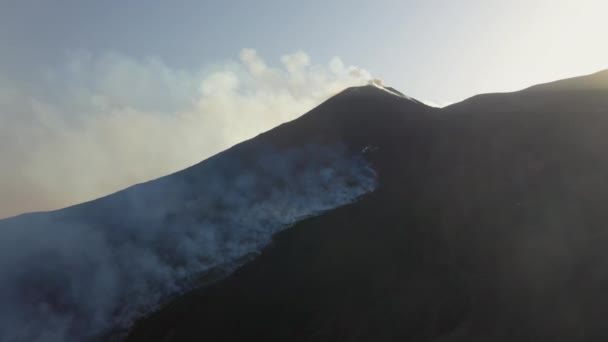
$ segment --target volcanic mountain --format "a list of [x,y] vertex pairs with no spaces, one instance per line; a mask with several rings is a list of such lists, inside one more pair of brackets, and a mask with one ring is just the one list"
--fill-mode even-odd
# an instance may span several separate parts
[[607,341],[608,292],[608,70],[596,74],[535,86],[518,92],[480,95],[445,108],[431,108],[392,89],[372,85],[347,89],[305,115],[254,138],[284,149],[313,143],[321,146],[342,143],[350,150],[361,150],[377,175],[377,188],[357,201],[300,222],[276,235],[261,255],[223,280],[190,292],[137,323],[128,341],[468,341]]
[[608,152],[608,70],[596,74],[535,86],[518,92],[480,95],[445,108],[433,108],[378,83],[346,89],[306,114],[183,171],[92,202],[54,212],[29,214],[0,222],[0,317],[0,340],[17,341],[125,340],[130,341],[430,341],[434,342],[541,341],[608,341],[605,319],[608,310]]

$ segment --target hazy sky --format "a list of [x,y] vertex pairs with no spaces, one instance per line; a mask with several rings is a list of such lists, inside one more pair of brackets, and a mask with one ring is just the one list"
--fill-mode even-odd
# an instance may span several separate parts
[[1,0],[0,27],[1,70],[21,73],[60,64],[68,51],[82,50],[95,54],[113,51],[135,58],[158,57],[171,67],[192,70],[209,63],[217,63],[232,57],[245,47],[254,48],[268,60],[275,61],[283,54],[299,50],[305,51],[315,60],[324,61],[336,55],[365,68],[408,94],[438,103],[455,101],[480,92],[517,89],[537,82],[592,72],[608,67],[608,46],[605,42],[608,31],[608,2],[601,0],[492,0],[434,1],[380,0],[376,1],[336,0],[285,1],[281,0],[235,1],[186,0],[166,1]]
[[31,210],[50,209],[93,198],[182,168],[302,113],[345,86],[365,83],[369,77],[378,77],[407,95],[442,106],[479,93],[515,90],[537,83],[608,69],[608,19],[608,3],[604,0],[555,0],[371,1],[339,0],[175,1],[0,0],[0,217]]

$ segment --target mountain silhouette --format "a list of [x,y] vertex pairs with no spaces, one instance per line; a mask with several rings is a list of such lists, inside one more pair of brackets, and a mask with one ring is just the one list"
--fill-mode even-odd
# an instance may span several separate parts
[[434,341],[607,341],[608,333],[605,318],[608,313],[608,141],[608,70],[596,74],[539,85],[518,92],[479,95],[445,108],[431,108],[394,90],[376,85],[349,88],[299,118],[256,137],[243,144],[263,143],[282,150],[311,144],[317,146],[343,145],[347,151],[360,151],[376,174],[377,187],[356,201],[303,220],[275,235],[259,256],[227,276],[188,292],[134,324],[127,341]]
[[367,86],[348,88],[295,120],[283,124],[182,171],[89,202],[56,211],[26,214],[0,221],[0,340],[59,342],[86,341],[360,341],[607,341],[608,333],[604,320],[608,311],[608,227],[608,70],[596,74],[538,85],[516,92],[479,95],[444,108],[433,108],[375,80]]

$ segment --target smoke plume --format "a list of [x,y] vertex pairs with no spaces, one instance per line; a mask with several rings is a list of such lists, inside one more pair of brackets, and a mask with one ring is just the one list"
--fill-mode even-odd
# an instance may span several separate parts
[[26,83],[0,76],[0,159],[2,163],[0,174],[0,218],[29,211],[55,209],[101,196],[140,182],[155,178],[189,166],[232,145],[298,116],[348,86],[365,84],[371,75],[361,69],[346,65],[337,57],[325,65],[315,65],[303,51],[283,56],[279,66],[269,66],[253,49],[243,49],[238,60],[206,66],[195,72],[171,68],[158,59],[139,60],[115,53],[96,55],[80,52],[71,54],[65,64],[39,74],[34,81]]

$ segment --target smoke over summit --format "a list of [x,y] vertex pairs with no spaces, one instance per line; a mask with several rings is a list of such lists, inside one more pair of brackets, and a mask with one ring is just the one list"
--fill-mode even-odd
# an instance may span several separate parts
[[139,182],[146,181],[191,165],[234,144],[296,117],[348,86],[365,84],[371,77],[365,70],[344,64],[338,57],[334,58],[326,65],[314,64],[306,53],[298,52],[283,56],[279,65],[269,65],[253,49],[242,49],[238,60],[209,65],[195,72],[172,68],[159,59],[140,60],[116,53],[96,54],[77,52],[70,54],[65,64],[42,72],[27,84],[0,74],[0,156],[3,166],[0,176],[0,218],[28,211],[53,209],[95,198]]

